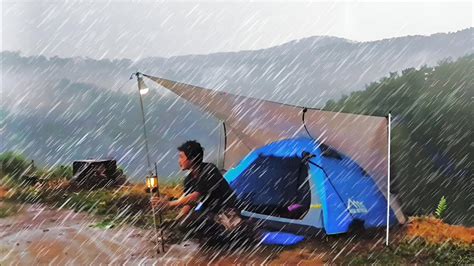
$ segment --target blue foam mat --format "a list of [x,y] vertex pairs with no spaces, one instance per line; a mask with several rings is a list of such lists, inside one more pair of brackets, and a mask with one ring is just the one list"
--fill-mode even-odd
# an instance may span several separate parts
[[297,235],[285,232],[265,232],[262,237],[261,243],[267,245],[275,245],[290,246],[295,245],[303,241],[305,238],[302,236]]

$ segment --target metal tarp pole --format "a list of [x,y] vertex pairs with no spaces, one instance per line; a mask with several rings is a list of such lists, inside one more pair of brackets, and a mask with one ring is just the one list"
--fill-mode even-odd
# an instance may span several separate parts
[[389,221],[390,213],[390,184],[391,180],[390,171],[390,163],[391,157],[390,159],[391,145],[391,113],[389,113],[388,116],[388,132],[387,136],[388,144],[387,151],[388,155],[387,166],[387,207],[386,228],[386,246],[390,245],[389,244],[389,229],[390,219]]
[[[135,74],[137,79],[140,103],[142,118],[142,124],[144,141],[145,151],[146,151],[147,165],[150,177],[153,177],[153,172],[151,162],[149,149],[148,144],[147,132],[146,127],[146,121],[144,107],[141,90],[141,86],[144,85],[140,72],[135,72],[137,73],[133,73],[131,77]],[[153,204],[151,206],[153,219],[154,229],[155,227],[156,241],[157,241],[156,246],[160,241],[158,234],[158,229],[156,221],[156,213]],[[161,240],[162,246],[162,251],[165,252],[164,247],[164,243],[163,232],[161,227],[162,217],[161,211],[159,211],[160,221]],[[154,189],[150,188],[150,202],[153,198],[153,190]],[[157,168],[155,164],[155,174],[158,179]],[[157,253],[161,253],[157,247]],[[159,194],[159,187],[158,189],[158,196]]]

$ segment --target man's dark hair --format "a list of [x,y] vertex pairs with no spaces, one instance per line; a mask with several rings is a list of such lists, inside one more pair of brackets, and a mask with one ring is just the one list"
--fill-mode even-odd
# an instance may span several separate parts
[[204,149],[202,147],[200,143],[194,140],[189,140],[179,146],[177,149],[185,154],[187,158],[193,162],[194,163],[201,163],[203,160]]

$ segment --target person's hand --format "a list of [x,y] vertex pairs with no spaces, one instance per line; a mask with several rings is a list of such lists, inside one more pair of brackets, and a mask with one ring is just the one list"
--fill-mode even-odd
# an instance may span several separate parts
[[153,196],[151,199],[151,203],[153,208],[156,210],[165,210],[169,208],[169,201],[167,197],[161,197],[161,198],[157,196]]

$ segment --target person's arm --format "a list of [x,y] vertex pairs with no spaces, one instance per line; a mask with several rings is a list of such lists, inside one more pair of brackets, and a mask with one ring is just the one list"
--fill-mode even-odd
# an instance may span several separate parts
[[173,208],[183,206],[192,203],[198,202],[199,199],[201,195],[201,193],[196,191],[184,196],[183,196],[176,200],[168,202],[168,207]]
[[194,202],[198,202],[199,199],[201,195],[202,194],[198,192],[194,192],[187,195],[184,195],[178,199],[173,201],[168,201],[166,197],[165,198],[161,198],[156,196],[151,198],[151,203],[154,208],[166,209],[170,208],[174,208],[184,206]]

